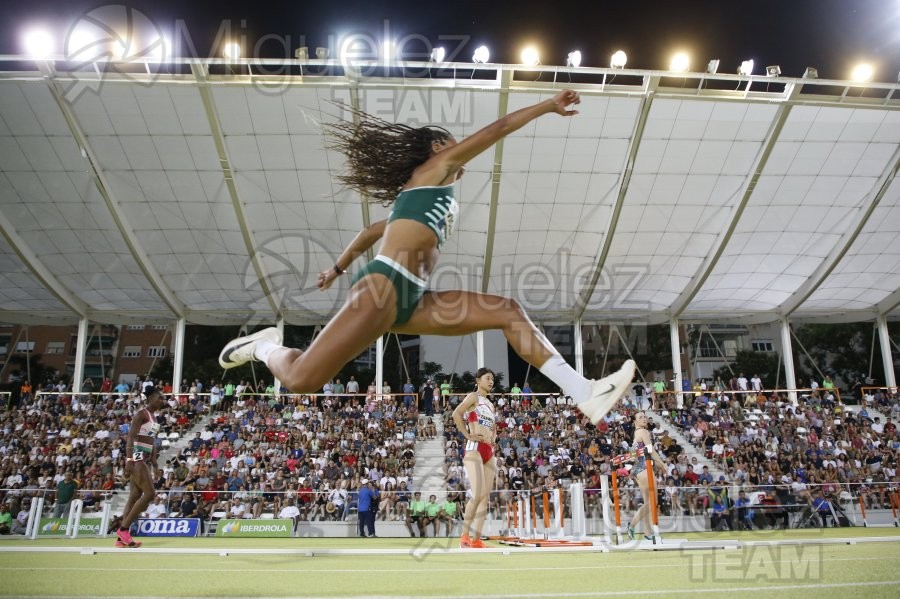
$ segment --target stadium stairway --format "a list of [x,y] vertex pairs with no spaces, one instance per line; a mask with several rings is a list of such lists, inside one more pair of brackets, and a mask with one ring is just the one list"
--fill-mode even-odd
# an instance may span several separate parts
[[[158,453],[157,463],[164,469],[167,461],[171,460],[179,455],[183,448],[189,444],[190,440],[194,438],[196,433],[204,430],[212,418],[213,414],[207,413],[187,432],[176,440],[172,441],[168,441],[168,446],[164,446]],[[114,516],[120,515],[127,502],[129,487],[125,489],[121,490],[113,497],[111,508]]]
[[413,475],[413,490],[421,491],[425,501],[430,494],[436,494],[442,500],[446,490],[444,468],[444,438],[443,419],[438,414],[433,419],[438,433],[434,439],[420,440],[416,442],[415,450],[416,462]]
[[671,421],[667,419],[659,412],[648,408],[645,412],[659,427],[659,434],[661,435],[663,431],[668,431],[670,437],[674,439],[684,450],[688,462],[690,462],[692,457],[696,457],[700,466],[698,474],[702,473],[702,467],[707,465],[714,480],[718,480],[718,477],[726,474],[714,461],[709,459],[694,446],[678,429]]
[[[871,406],[867,405],[866,409],[873,421],[875,417],[879,417],[881,424],[884,424],[887,420],[888,415],[882,411]],[[861,411],[861,407],[857,406],[854,406],[852,411],[857,412]],[[849,412],[849,407],[847,407],[847,408]]]

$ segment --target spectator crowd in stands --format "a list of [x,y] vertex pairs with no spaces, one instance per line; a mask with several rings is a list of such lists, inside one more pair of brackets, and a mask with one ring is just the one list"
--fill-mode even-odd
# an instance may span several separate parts
[[[76,497],[84,502],[84,511],[89,511],[112,492],[123,489],[127,481],[123,479],[126,437],[136,408],[140,407],[140,387],[134,388],[130,385],[91,394],[73,394],[62,382],[20,397],[19,405],[0,414],[0,501],[15,518],[24,510],[26,519],[31,498],[44,495],[48,514],[58,518],[68,516],[68,504]],[[200,398],[182,401],[170,396],[166,409],[157,416],[163,431],[182,433],[190,428],[205,409]]]
[[[879,390],[852,412],[835,398],[828,381],[795,401],[763,390],[757,377],[696,384],[679,409],[675,395],[636,383],[631,397],[594,427],[567,397],[558,394],[539,396],[514,384],[512,394],[494,397],[498,416],[497,456],[500,473],[490,504],[493,517],[504,517],[507,505],[519,494],[565,487],[574,480],[585,483],[588,516],[598,516],[600,477],[611,473],[610,458],[629,449],[633,434],[632,414],[650,400],[662,406],[666,427],[676,428],[725,476],[715,476],[665,432],[655,431],[656,444],[667,462],[666,472],[657,472],[660,504],[663,514],[711,514],[713,525],[750,524],[743,520],[766,501],[815,505],[839,500],[843,491],[862,495],[867,508],[890,508],[889,490],[897,491],[897,397]],[[425,384],[416,395],[409,381],[398,395],[376,395],[374,383],[361,395],[356,380],[330,383],[326,395],[277,395],[271,384],[184,381],[160,416],[164,431],[185,434],[203,415],[209,415],[207,424],[177,456],[161,464],[155,483],[160,495],[147,511],[147,518],[168,516],[257,518],[269,514],[301,521],[344,521],[357,509],[358,491],[370,481],[378,494],[370,510],[381,520],[404,522],[411,536],[448,533],[465,504],[466,486],[462,465],[463,441],[449,414],[460,397],[450,394],[449,384]],[[95,394],[73,394],[63,384],[24,394],[18,406],[0,416],[0,532],[23,532],[30,498],[42,493],[47,498],[48,514],[65,516],[71,498],[83,499],[88,511],[110,493],[123,488],[124,442],[141,390],[154,383],[140,380],[131,385],[103,382]],[[415,442],[437,436],[436,418],[444,421],[446,495],[426,500],[418,494],[413,477]],[[621,498],[624,510],[636,509],[642,499],[632,480],[622,477]],[[865,408],[874,406],[889,413],[886,423]],[[171,386],[158,382],[169,393]]]

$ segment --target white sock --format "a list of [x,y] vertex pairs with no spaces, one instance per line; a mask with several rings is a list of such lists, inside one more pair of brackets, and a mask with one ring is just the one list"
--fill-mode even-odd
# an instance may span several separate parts
[[543,374],[560,387],[565,394],[571,397],[579,404],[590,398],[590,382],[585,378],[577,373],[559,354],[555,354],[542,365],[539,370]]
[[258,360],[266,364],[268,359],[272,352],[284,346],[281,346],[265,339],[257,340],[254,352],[254,357]]

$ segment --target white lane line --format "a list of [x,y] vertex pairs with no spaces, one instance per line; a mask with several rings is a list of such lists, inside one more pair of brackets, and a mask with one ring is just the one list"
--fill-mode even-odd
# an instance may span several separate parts
[[[377,596],[369,594],[337,596],[333,595],[323,596],[295,596],[295,599],[359,599],[363,596],[367,599],[538,599],[549,599],[569,597],[604,597],[623,596],[690,595],[698,593],[752,593],[758,596],[760,591],[797,590],[815,590],[841,588],[854,588],[900,586],[900,580],[845,583],[826,583],[779,585],[768,586],[760,585],[745,587],[695,587],[680,589],[620,591],[575,592],[559,593],[536,593],[477,595],[457,595]],[[118,596],[117,599],[171,599],[171,596]],[[65,596],[58,599],[85,599],[81,596]],[[284,599],[284,597],[258,597],[255,599]],[[218,599],[240,599],[237,597],[221,597]],[[194,599],[190,595],[181,599]]]
[[[101,572],[198,572],[219,573],[224,571],[239,573],[339,573],[353,574],[376,573],[396,573],[430,575],[435,573],[484,572],[504,572],[521,571],[523,567],[502,567],[430,568],[374,568],[368,569],[334,568],[323,569],[313,568],[234,568],[224,561],[221,568],[200,568],[190,567],[176,568],[150,567],[142,568],[46,566],[30,567],[26,566],[12,567],[0,566],[0,571],[78,571]],[[684,561],[676,563],[608,565],[567,566],[551,567],[528,567],[528,571],[550,571],[561,570],[572,571],[645,568],[683,568],[687,565]],[[884,557],[853,557],[849,558],[825,558],[825,562],[854,561],[883,561]],[[796,560],[773,560],[763,562],[769,564],[796,563]]]

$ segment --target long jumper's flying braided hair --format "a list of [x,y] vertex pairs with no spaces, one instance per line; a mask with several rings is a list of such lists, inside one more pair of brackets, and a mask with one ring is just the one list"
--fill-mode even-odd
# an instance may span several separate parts
[[432,143],[446,141],[452,137],[447,129],[431,126],[417,128],[389,122],[357,109],[341,104],[341,107],[357,117],[356,122],[343,120],[325,124],[326,147],[346,155],[348,170],[337,178],[346,187],[358,191],[370,200],[388,206],[393,203],[398,193],[410,178],[414,169],[429,159],[432,154]]

